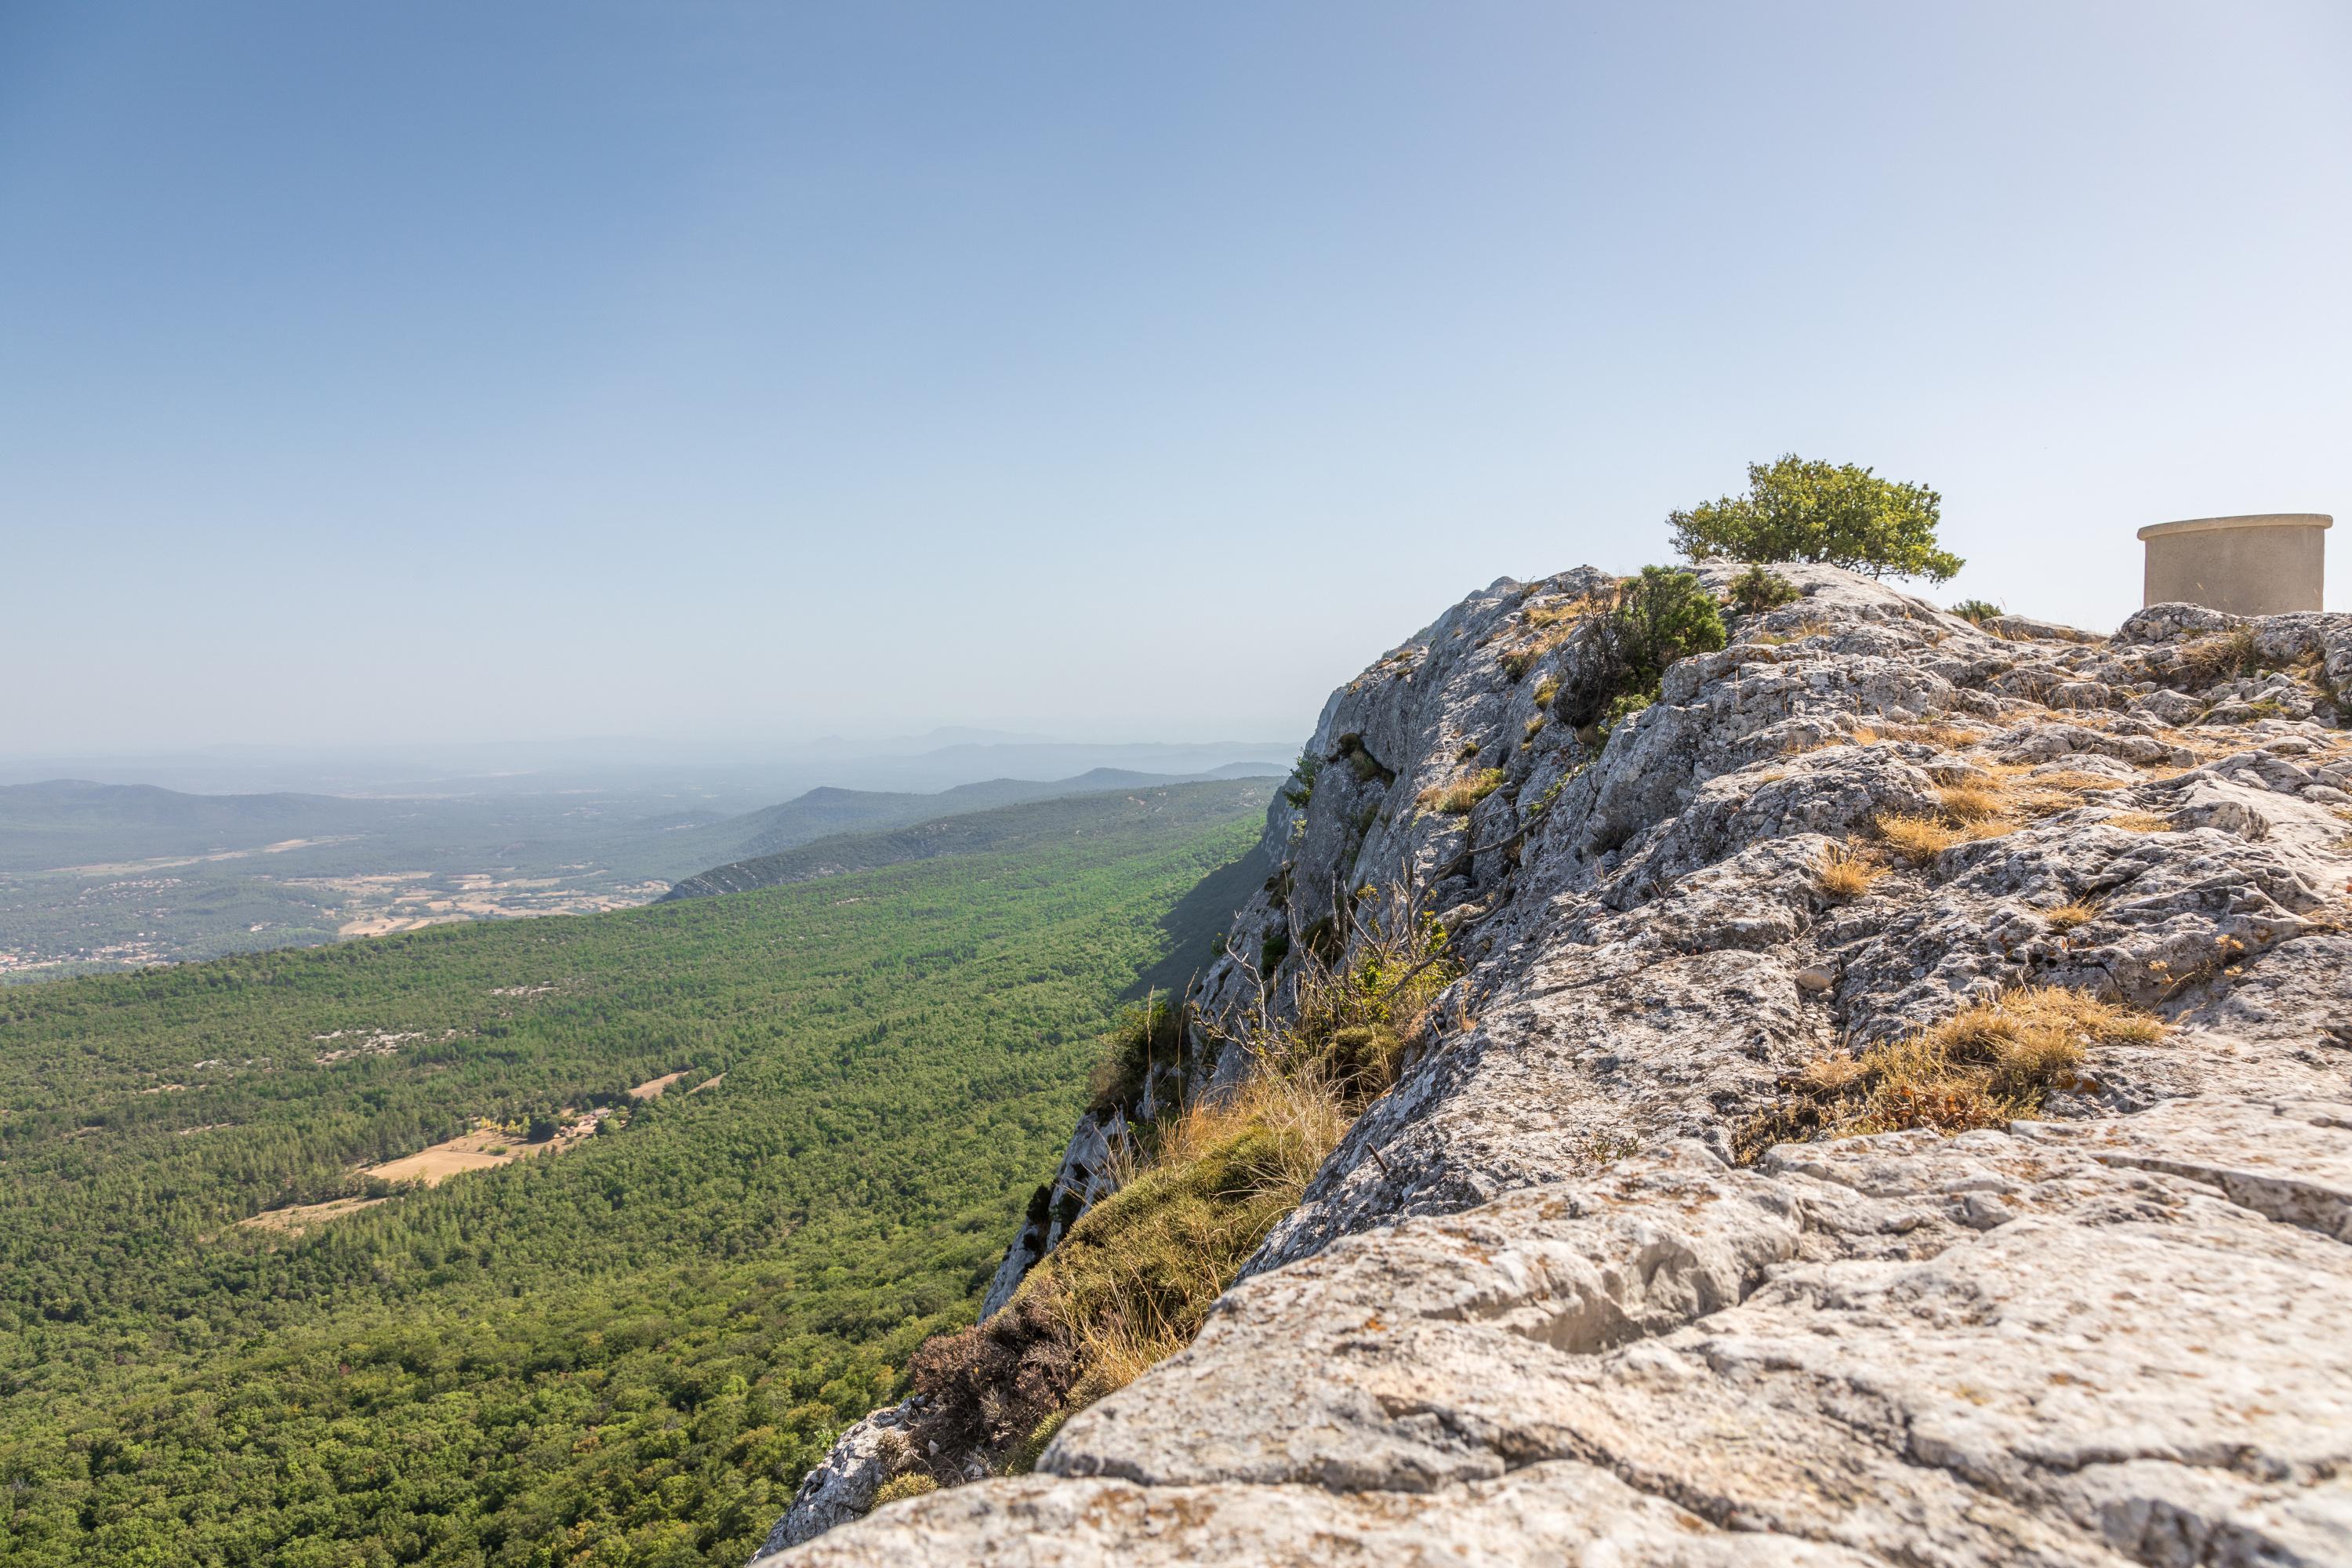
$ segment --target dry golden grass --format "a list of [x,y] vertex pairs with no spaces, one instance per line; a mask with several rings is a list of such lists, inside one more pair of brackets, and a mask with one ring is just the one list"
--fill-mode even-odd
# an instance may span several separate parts
[[2231,632],[2199,639],[2182,649],[2181,671],[2194,680],[2210,681],[2227,676],[2249,674],[2263,667],[2257,635],[2251,626],[2242,626]]
[[1825,847],[1816,865],[1816,879],[1824,893],[1832,898],[1844,899],[1864,895],[1875,882],[1887,874],[1888,868],[1867,853],[1835,846]]
[[1880,837],[1895,854],[1913,865],[1930,865],[1945,850],[1966,840],[1969,835],[1938,818],[1919,815],[1881,812],[1875,818],[1874,825]]
[[1950,1132],[1999,1125],[2038,1112],[2050,1090],[2083,1087],[2079,1072],[2088,1049],[2100,1045],[2152,1043],[2164,1037],[2165,1025],[2152,1017],[2063,987],[2036,985],[1969,1005],[1939,1024],[1849,1058],[1818,1058],[1790,1082],[1796,1102],[1750,1122],[1737,1140],[1744,1157],[1752,1158],[1774,1142],[1846,1136],[1923,1127]]
[[1981,738],[1981,733],[1940,721],[1907,724],[1886,723],[1879,726],[1880,732],[1889,738],[1927,744],[1944,750],[1959,750],[1973,744]]
[[2092,904],[2075,900],[2042,911],[2044,922],[2051,931],[2062,934],[2079,928],[2095,919],[2098,912]]
[[1191,1343],[1209,1309],[1276,1222],[1290,1211],[1362,1105],[1391,1084],[1405,1053],[1425,1033],[1435,999],[1462,972],[1440,924],[1391,892],[1383,906],[1374,889],[1359,892],[1355,944],[1344,967],[1331,968],[1311,954],[1295,981],[1294,1009],[1286,1016],[1261,1006],[1238,1037],[1256,1059],[1251,1077],[1235,1091],[1200,1098],[1150,1127],[1139,1159],[1118,1173],[1122,1184],[1082,1217],[1022,1287],[1044,1304],[1075,1354],[1075,1377],[1068,1393],[1010,1461],[1015,1469],[1033,1460],[1061,1420]]
[[1533,700],[1538,708],[1548,707],[1557,696],[1561,685],[1559,676],[1548,673],[1539,679],[1532,692]]
[[2144,833],[2158,833],[2175,830],[2171,817],[2163,815],[2141,811],[2127,811],[2116,814],[2105,819],[2105,825],[2130,832]]
[[1969,784],[1943,786],[1937,792],[1939,802],[1945,814],[1957,824],[1972,826],[1990,823],[2006,816],[2008,804],[2002,792],[1994,787]]
[[1877,743],[1880,738],[1880,733],[1874,727],[1857,724],[1851,732],[1850,737],[1853,743],[1866,746]]
[[1466,815],[1479,803],[1500,787],[1505,776],[1501,769],[1486,769],[1449,784],[1434,785],[1422,792],[1416,802],[1422,809],[1447,815]]
[[1568,600],[1556,601],[1528,608],[1525,614],[1526,624],[1531,627],[1541,629],[1571,623],[1614,607],[1617,596],[1612,593],[1600,595],[1589,595]]
[[[1875,822],[1879,834],[1895,852],[1914,864],[1927,864],[1956,843],[2004,836],[2023,823],[2078,808],[2106,792],[2124,787],[2122,781],[2072,769],[2033,776],[2027,764],[1996,764],[1985,770],[1986,779],[1938,788],[1938,815],[1882,813]],[[2137,828],[2141,831],[2158,831],[2169,823],[2143,813],[2127,813],[2113,819],[2121,824],[2142,821],[2159,825]]]
[[1086,1214],[1022,1287],[1036,1294],[1076,1352],[1077,1375],[1056,1415],[1062,1417],[1108,1394],[1192,1342],[1211,1306],[1276,1221],[1294,1208],[1312,1176],[1352,1120],[1337,1087],[1310,1074],[1261,1073],[1230,1096],[1203,1099],[1156,1126],[1143,1167]]
[[1591,595],[1534,606],[1524,613],[1523,635],[1498,651],[1497,659],[1513,680],[1522,678],[1528,668],[1572,637],[1579,623],[1588,616],[1614,607],[1614,594],[1603,596]]

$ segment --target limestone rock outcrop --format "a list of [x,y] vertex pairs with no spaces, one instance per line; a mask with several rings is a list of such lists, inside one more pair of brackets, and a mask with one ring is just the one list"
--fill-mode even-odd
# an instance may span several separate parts
[[[2010,616],[1979,626],[1848,573],[1793,566],[1801,600],[1729,619],[1729,647],[1674,664],[1658,700],[1603,738],[1559,716],[1590,655],[1590,608],[1613,581],[1590,570],[1477,592],[1331,697],[1308,748],[1320,768],[1269,814],[1270,878],[1192,999],[1211,1015],[1243,1008],[1373,887],[1408,886],[1467,963],[1395,1085],[1367,1109],[1185,1351],[1066,1421],[1029,1475],[992,1479],[779,1534],[764,1564],[1311,1563],[2011,1564],[2352,1563],[2352,616],[2236,616],[2158,605],[2106,638]],[[2022,1115],[1955,1134],[1809,1122],[1808,1082],[1981,1005],[2048,985],[2163,1023],[2097,1042]],[[993,1302],[1051,1242],[1044,1231],[1009,1256]],[[1234,1083],[1251,1066],[1230,1049],[1204,1079]],[[1823,870],[1845,857],[1868,871],[1833,891]],[[1455,815],[1445,792],[1475,777],[1484,795]]]

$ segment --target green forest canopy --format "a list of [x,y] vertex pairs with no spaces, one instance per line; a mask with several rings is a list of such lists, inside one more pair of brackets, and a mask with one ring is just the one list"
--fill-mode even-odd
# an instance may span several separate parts
[[[400,937],[0,992],[0,1561],[11,1564],[740,1564],[838,1427],[889,1394],[914,1344],[968,1318],[1031,1189],[1048,1172],[1083,1099],[1095,1039],[1138,974],[1207,948],[1179,900],[1255,837],[1232,785],[1198,785],[1202,801],[1043,849],[942,858],[765,891],[581,918],[436,928]],[[626,1125],[556,1153],[402,1194],[294,1237],[237,1225],[257,1211],[366,1191],[354,1171],[498,1119],[623,1103],[627,1087],[681,1068],[724,1084],[627,1108]],[[318,1062],[333,1031],[414,1035],[394,1052]]]

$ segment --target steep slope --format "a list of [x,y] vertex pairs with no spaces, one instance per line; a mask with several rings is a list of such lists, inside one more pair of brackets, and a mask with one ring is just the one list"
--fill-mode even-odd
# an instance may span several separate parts
[[[1919,1564],[2352,1563],[2352,616],[2238,618],[2179,605],[2141,612],[2110,639],[2010,617],[1979,627],[1849,574],[1797,567],[1800,603],[1731,618],[1729,647],[1675,664],[1658,701],[1603,735],[1563,723],[1559,704],[1592,685],[1612,579],[1588,571],[1476,593],[1331,697],[1309,747],[1322,766],[1272,808],[1263,846],[1280,863],[1193,994],[1189,1080],[1232,1088],[1281,1065],[1264,1050],[1318,951],[1360,952],[1380,887],[1441,919],[1466,970],[1415,1025],[1395,1084],[1365,1110],[1183,1352],[1065,1421],[1027,1475],[1002,1475],[860,1513],[880,1480],[919,1460],[929,1409],[903,1404],[852,1431],[803,1488],[762,1563],[1307,1562]],[[1076,1202],[1032,1221],[999,1271],[994,1305],[1108,1193],[1145,1103],[1091,1112],[1055,1184]]]
[[[1076,836],[1129,831],[1161,819],[1200,824],[1262,805],[1270,795],[1272,781],[1261,778],[1192,784],[1159,783],[1119,787],[1105,793],[1073,795],[929,819],[892,831],[836,835],[776,853],[723,865],[681,880],[659,901],[667,902],[739,892],[946,855],[992,852],[1064,842]],[[939,796],[890,797],[937,802]],[[1022,785],[1060,791],[1058,785]]]

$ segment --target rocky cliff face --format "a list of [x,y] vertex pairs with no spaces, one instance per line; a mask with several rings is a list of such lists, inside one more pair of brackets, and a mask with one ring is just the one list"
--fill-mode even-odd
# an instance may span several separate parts
[[[1312,794],[1269,815],[1270,878],[1192,1000],[1230,1016],[1318,945],[1344,944],[1358,889],[1402,886],[1444,923],[1466,964],[1396,1084],[1367,1110],[1185,1352],[1066,1422],[1029,1476],[991,1479],[858,1514],[880,1470],[861,1461],[899,1414],[853,1433],[781,1529],[764,1564],[1303,1563],[2352,1563],[2352,744],[2336,703],[2352,694],[2352,616],[2233,616],[2160,605],[2104,638],[2011,617],[1979,627],[1848,574],[1794,567],[1800,602],[1730,619],[1730,647],[1673,666],[1659,700],[1601,742],[1555,716],[1592,658],[1590,605],[1611,580],[1590,571],[1478,592],[1332,696],[1315,731]],[[1091,1203],[1122,1128],[1110,1118],[1080,1128],[1066,1190]],[[1034,1224],[999,1274],[998,1305],[1068,1214]],[[1251,1069],[1232,1047],[1203,1068],[1225,1085]]]

